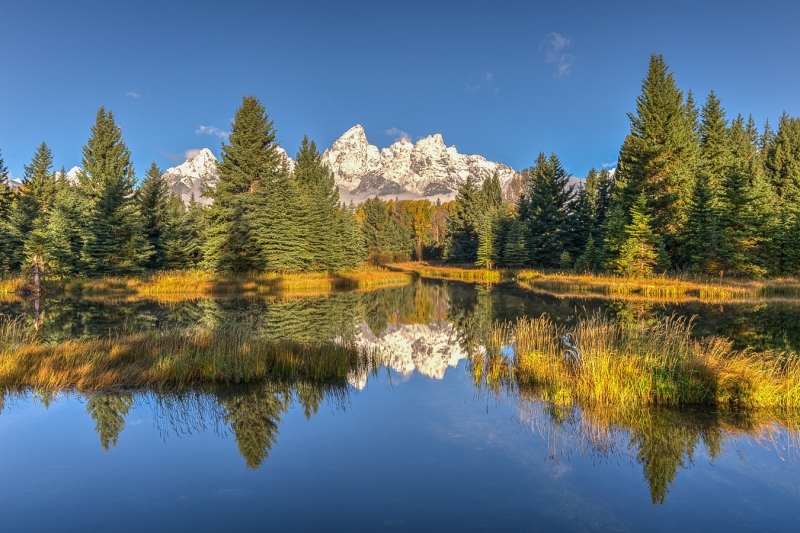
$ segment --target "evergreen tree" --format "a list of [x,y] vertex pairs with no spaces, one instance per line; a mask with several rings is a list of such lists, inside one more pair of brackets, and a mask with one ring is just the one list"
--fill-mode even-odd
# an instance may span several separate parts
[[477,260],[478,237],[478,220],[481,208],[479,193],[474,184],[472,176],[468,176],[459,189],[456,197],[454,209],[447,221],[444,255],[445,261],[452,263],[473,263]]
[[253,228],[265,219],[264,213],[257,213],[268,196],[268,192],[256,201],[254,193],[261,188],[267,187],[279,177],[284,179],[286,172],[281,163],[275,131],[264,107],[255,96],[245,96],[231,123],[231,133],[227,144],[222,144],[222,162],[218,165],[219,181],[214,189],[210,189],[205,192],[213,201],[208,213],[209,222],[204,249],[204,265],[211,270],[230,272],[242,272],[257,269],[263,266],[263,256],[253,233]]
[[336,270],[343,265],[343,235],[338,232],[343,229],[334,223],[339,215],[340,209],[339,191],[331,171],[323,161],[314,141],[310,141],[305,135],[296,156],[294,175],[303,198],[303,207],[306,212],[307,251],[311,270]]
[[96,121],[91,130],[91,135],[83,149],[83,171],[79,174],[80,190],[86,201],[86,207],[82,256],[91,274],[130,273],[140,271],[151,253],[144,240],[141,229],[141,215],[134,197],[136,180],[130,153],[123,140],[121,130],[115,123],[113,113],[101,107],[97,112]]
[[625,240],[621,248],[620,254],[614,265],[614,269],[617,273],[625,275],[646,276],[652,274],[655,268],[664,269],[666,260],[663,242],[659,235],[654,232],[651,225],[652,219],[648,212],[646,195],[643,190],[631,210],[630,217],[631,221],[625,228]]
[[337,244],[341,249],[341,255],[340,266],[344,268],[354,268],[361,264],[366,258],[366,252],[364,240],[364,236],[360,229],[358,221],[356,220],[355,207],[351,202],[349,206],[344,206],[340,209],[336,218],[337,233],[342,240]]
[[284,167],[274,172],[270,180],[263,184],[256,192],[257,210],[251,214],[252,237],[258,249],[260,267],[270,271],[293,272],[310,270],[315,260],[309,249],[309,210],[296,182]]
[[9,185],[9,174],[0,151],[0,268],[7,271],[11,269],[15,261],[16,252],[18,247],[18,242],[16,233],[11,222],[11,215],[13,200],[13,195]]
[[504,265],[510,268],[518,269],[523,267],[527,264],[528,256],[526,241],[527,227],[523,221],[519,220],[513,220],[509,226],[503,246],[503,252],[502,256]]
[[83,227],[85,220],[85,215],[90,209],[86,197],[80,192],[79,188],[70,184],[66,178],[66,170],[62,168],[57,179],[57,192],[50,217],[44,230],[43,241],[47,244],[43,248],[43,260],[50,273],[56,276],[64,276],[84,273],[86,268],[81,255],[84,248],[85,232]]
[[[682,92],[678,88],[662,56],[654,54],[651,58],[648,72],[642,84],[642,92],[636,102],[636,113],[629,114],[631,129],[620,152],[616,181],[619,189],[615,200],[621,203],[621,213],[629,213],[640,192],[644,189],[653,220],[654,231],[664,237],[666,247],[674,262],[681,258],[680,236],[687,217],[697,157],[696,130],[696,110],[692,99],[684,104]],[[611,241],[620,240],[621,235],[607,236]]]
[[25,167],[24,182],[20,196],[20,225],[24,250],[24,263],[30,264],[35,260],[39,262],[40,266],[49,244],[46,234],[59,192],[59,185],[57,176],[52,170],[53,161],[51,152],[44,141],[37,149],[30,165]]
[[481,223],[481,229],[476,255],[475,265],[492,270],[499,260],[499,250],[497,234],[498,228],[498,218],[497,211],[490,211],[484,215],[484,218]]
[[797,233],[800,228],[800,119],[789,117],[785,112],[780,120],[777,132],[766,147],[765,163],[767,174],[776,193],[782,222],[780,233],[777,238],[777,247],[779,251],[780,272],[784,275],[794,275],[800,273],[800,243],[796,237]]
[[528,225],[527,248],[531,265],[543,267],[559,267],[562,252],[572,250],[571,227],[572,223],[570,216],[574,195],[573,186],[568,184],[569,178],[555,153],[548,158],[541,152],[534,166],[529,169],[529,181],[525,191],[519,201],[518,210],[520,219]]
[[142,217],[143,233],[148,247],[152,252],[148,260],[145,264],[146,268],[155,270],[163,268],[166,264],[167,232],[169,202],[171,194],[161,169],[153,162],[147,171],[138,191],[139,207]]

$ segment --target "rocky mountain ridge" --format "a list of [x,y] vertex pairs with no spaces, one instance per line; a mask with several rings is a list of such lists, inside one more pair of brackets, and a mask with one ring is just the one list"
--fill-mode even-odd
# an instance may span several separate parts
[[[460,186],[470,174],[479,186],[496,171],[504,188],[517,173],[506,165],[489,161],[481,156],[460,154],[453,145],[447,148],[440,133],[426,137],[413,144],[405,138],[382,150],[368,142],[363,126],[356,125],[341,136],[323,154],[323,159],[332,171],[343,201],[360,201],[373,196],[385,198],[423,198],[447,200],[454,198]],[[199,203],[208,204],[211,200],[201,195],[206,189],[215,186],[219,179],[215,155],[205,147],[181,165],[167,169],[164,175],[171,190],[188,204],[192,194]],[[283,149],[279,148],[288,166],[293,169],[294,162]]]

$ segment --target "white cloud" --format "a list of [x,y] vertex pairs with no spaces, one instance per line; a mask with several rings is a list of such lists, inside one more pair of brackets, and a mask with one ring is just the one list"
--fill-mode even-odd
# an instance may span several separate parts
[[555,32],[551,32],[540,45],[545,55],[545,63],[554,65],[556,70],[556,76],[561,77],[569,73],[577,57],[574,55],[566,52],[566,48],[571,44],[570,38]]
[[214,135],[222,139],[226,139],[229,137],[229,133],[224,131],[220,129],[215,126],[207,126],[201,125],[194,131],[198,135]]
[[138,93],[134,92],[129,92],[125,94],[127,95],[125,96],[135,98],[139,98],[142,96]]
[[202,150],[203,149],[188,149],[184,154],[185,159],[187,160],[192,159],[198,155]]
[[468,92],[473,92],[485,89],[492,89],[496,92],[498,92],[498,88],[493,88],[494,76],[493,72],[488,71],[478,74],[474,74],[468,79],[464,89]]
[[399,129],[395,127],[389,129],[382,132],[385,135],[391,136],[397,141],[404,139],[410,142],[410,135],[406,132]]

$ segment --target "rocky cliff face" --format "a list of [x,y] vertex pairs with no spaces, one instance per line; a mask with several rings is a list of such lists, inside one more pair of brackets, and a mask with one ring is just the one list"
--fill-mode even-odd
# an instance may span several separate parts
[[489,161],[478,155],[466,155],[458,153],[455,146],[446,147],[441,135],[437,134],[421,139],[415,144],[403,139],[382,150],[368,143],[363,127],[357,125],[346,132],[323,154],[323,158],[333,172],[343,197],[353,197],[358,200],[371,196],[411,198],[436,197],[447,199],[453,198],[459,187],[470,174],[479,186],[496,171],[503,186],[517,173],[509,167]]

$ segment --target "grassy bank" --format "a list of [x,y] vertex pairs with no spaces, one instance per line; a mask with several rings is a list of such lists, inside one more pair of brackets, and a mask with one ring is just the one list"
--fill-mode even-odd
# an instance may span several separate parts
[[[798,356],[733,349],[731,341],[715,337],[698,341],[691,339],[691,322],[677,318],[666,319],[652,325],[619,323],[603,317],[585,318],[572,327],[559,326],[545,317],[537,319],[521,319],[514,323],[496,326],[488,343],[489,349],[475,360],[476,379],[490,382],[511,378],[535,391],[543,399],[557,404],[610,405],[633,407],[647,405],[665,405],[669,406],[699,404],[737,407],[769,407],[792,408],[800,407],[800,360]],[[515,355],[502,354],[498,348],[509,339]],[[577,356],[565,357],[571,343],[577,345]]]
[[269,340],[258,334],[259,328],[251,323],[233,323],[211,330],[200,328],[140,333],[90,340],[71,340],[49,345],[36,342],[35,332],[22,326],[21,321],[4,319],[0,323],[0,386],[6,390],[33,387],[51,390],[75,386],[83,390],[109,390],[124,387],[177,387],[206,382],[248,382],[268,377],[295,378],[344,381],[351,372],[359,373],[374,366],[373,355],[352,344],[344,343],[309,343]]
[[525,270],[517,273],[516,277],[521,286],[540,289],[558,294],[583,294],[617,296],[637,296],[650,299],[694,299],[718,301],[772,297],[800,297],[800,281],[795,279],[755,280],[720,279],[658,276],[647,278],[634,278],[606,275],[547,273],[539,271]]
[[392,268],[405,272],[411,272],[423,277],[439,279],[449,279],[469,282],[490,283],[499,282],[504,271],[454,266],[445,266],[435,265],[424,262],[409,262],[407,263],[399,263],[391,265]]
[[[377,268],[362,268],[334,273],[259,273],[239,275],[229,275],[197,271],[168,271],[134,277],[70,278],[45,281],[45,289],[50,292],[68,292],[88,295],[99,294],[150,297],[162,297],[168,295],[188,295],[199,296],[219,294],[260,294],[293,291],[326,291],[348,289],[362,289],[410,283],[412,276],[406,273]],[[17,294],[25,284],[22,278],[7,278],[0,281],[0,294]]]

